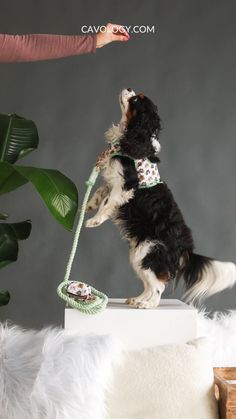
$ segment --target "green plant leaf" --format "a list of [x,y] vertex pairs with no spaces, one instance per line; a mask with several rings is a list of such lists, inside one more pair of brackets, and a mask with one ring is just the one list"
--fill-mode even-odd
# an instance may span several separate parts
[[24,240],[28,238],[30,234],[31,230],[31,223],[28,219],[27,221],[16,223],[0,223],[0,269],[8,264],[17,260],[18,252],[18,240]]
[[10,163],[15,163],[19,159],[23,157],[32,151],[37,148],[39,140],[38,135],[37,128],[34,122],[21,117],[15,114],[7,115],[0,114],[0,161],[6,161]]
[[7,305],[10,299],[10,293],[6,290],[0,289],[0,306]]
[[78,206],[78,194],[77,189],[73,182],[63,174],[56,170],[38,168],[18,166],[14,166],[15,170],[21,175],[31,182],[40,194],[49,210],[56,219],[58,221],[65,227],[70,230],[72,229]]
[[59,222],[66,228],[70,230],[72,229],[78,206],[78,193],[76,187],[72,181],[57,170],[12,165],[6,162],[0,162],[0,168],[2,171],[3,175],[0,174],[0,194],[5,193],[29,181],[32,183],[43,199],[48,209],[56,219]]
[[0,160],[0,195],[14,190],[28,182],[28,180],[22,176],[15,170],[14,171],[14,166],[13,166],[6,162],[1,162]]

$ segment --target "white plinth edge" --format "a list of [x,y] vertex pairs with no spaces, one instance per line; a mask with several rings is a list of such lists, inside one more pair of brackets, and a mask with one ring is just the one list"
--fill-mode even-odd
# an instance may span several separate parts
[[178,300],[165,299],[161,300],[159,307],[155,309],[135,309],[124,303],[125,300],[119,299],[110,299],[106,310],[96,315],[86,315],[77,310],[69,308],[65,308],[65,329],[75,331],[82,335],[87,334],[112,334],[120,338],[127,349],[136,349],[170,343],[182,343],[197,337],[197,310]]

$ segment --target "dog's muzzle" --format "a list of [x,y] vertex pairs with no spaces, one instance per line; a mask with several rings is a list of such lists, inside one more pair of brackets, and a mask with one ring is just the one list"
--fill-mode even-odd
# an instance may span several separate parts
[[122,111],[126,111],[128,107],[128,103],[129,99],[133,96],[135,96],[135,92],[130,88],[127,88],[122,90],[119,96],[119,100],[121,108]]

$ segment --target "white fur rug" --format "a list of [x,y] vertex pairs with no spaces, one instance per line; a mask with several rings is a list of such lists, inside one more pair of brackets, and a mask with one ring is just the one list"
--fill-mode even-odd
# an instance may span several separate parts
[[119,358],[120,350],[119,343],[116,339],[109,336],[91,336],[79,337],[75,335],[69,335],[65,331],[56,329],[47,329],[40,332],[30,331],[24,331],[17,327],[9,328],[5,325],[0,325],[0,419],[104,419],[105,406],[104,393],[109,383],[112,369],[111,364]]
[[231,311],[225,314],[220,312],[214,314],[213,318],[209,318],[204,312],[199,312],[198,327],[198,336],[207,336],[211,349],[213,364],[214,367],[236,367],[236,311]]
[[[0,324],[0,419],[104,419],[105,408],[104,393],[109,384],[112,370],[112,363],[119,361],[121,352],[120,343],[114,338],[110,336],[90,336],[80,337],[59,329],[45,329],[40,332],[23,330],[18,327],[9,327]],[[216,314],[213,319],[209,319],[204,313],[199,313],[199,336],[207,336],[211,347],[213,362],[213,366],[236,366],[236,312],[232,312],[226,315]]]

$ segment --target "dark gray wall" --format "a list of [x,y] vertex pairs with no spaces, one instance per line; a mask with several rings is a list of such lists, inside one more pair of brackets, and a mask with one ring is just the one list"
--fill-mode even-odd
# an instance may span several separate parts
[[[136,2],[132,0],[127,2],[103,0],[99,2],[86,1],[1,1],[0,25],[2,33],[78,33],[82,24],[101,24],[111,21],[126,24],[156,24],[157,31],[155,35],[135,35],[128,44],[114,44],[100,50],[96,54],[49,62],[0,65],[0,113],[14,112],[35,120],[39,128],[40,140],[39,150],[28,156],[22,163],[59,169],[73,179],[79,188],[81,199],[85,189],[84,184],[99,151],[104,148],[103,133],[110,124],[119,118],[117,95],[123,87],[131,86],[138,91],[143,91],[158,104],[164,127],[161,139],[163,148],[160,172],[171,188],[194,234],[197,251],[224,260],[236,261],[236,238],[235,215],[236,206],[235,177],[236,134],[235,125],[235,81],[236,67],[235,48],[236,32],[235,23],[236,5],[235,1],[184,0]],[[48,213],[32,186],[28,185],[1,198],[1,210],[10,212],[12,221],[32,218],[33,230],[29,240],[21,244],[18,262],[1,271],[1,287],[10,289],[12,296],[9,306],[0,310],[1,318],[8,318],[19,324],[38,327],[47,324],[63,322],[63,306],[56,294],[56,286],[62,279],[73,236],[57,224]],[[141,287],[129,265],[127,247],[112,224],[108,222],[98,229],[82,231],[79,253],[73,268],[74,277],[92,284],[114,297],[130,296],[140,291]],[[209,299],[207,303],[207,309],[219,309],[236,308],[236,287]],[[168,289],[168,297],[172,296]]]

